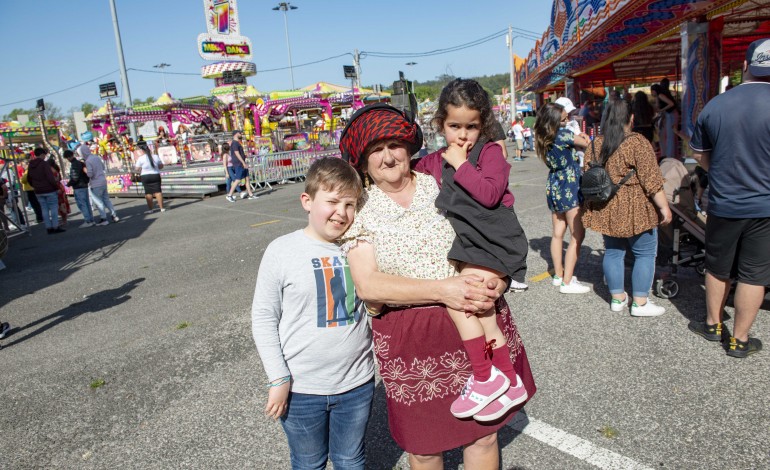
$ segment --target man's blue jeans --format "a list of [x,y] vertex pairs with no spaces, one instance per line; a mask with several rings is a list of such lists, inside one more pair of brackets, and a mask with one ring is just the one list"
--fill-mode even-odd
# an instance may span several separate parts
[[58,199],[57,192],[50,192],[52,193],[39,194],[35,194],[41,206],[44,223],[47,229],[56,229],[58,226]]
[[655,260],[657,252],[657,227],[647,231],[628,238],[617,238],[604,235],[605,253],[603,260],[603,269],[610,294],[622,294],[624,290],[624,261],[627,248],[630,248],[635,258],[632,273],[631,283],[632,287],[632,297],[648,297],[653,281],[655,270]]
[[107,220],[109,216],[115,216],[116,214],[108,195],[107,186],[100,186],[96,187],[91,187],[90,192],[91,200],[98,210],[103,220]]
[[77,188],[73,189],[75,201],[86,223],[93,223],[93,218],[89,196],[88,188]]
[[[226,190],[227,194],[229,194],[231,187],[232,184],[236,181],[235,178],[235,173],[233,169],[233,167],[227,167],[226,186]],[[241,193],[241,191],[240,184],[238,184],[236,188],[236,192]]]
[[364,438],[371,408],[374,390],[373,380],[344,393],[335,395],[317,395],[290,393],[287,413],[280,419],[287,437],[290,449],[291,463],[293,469],[326,469],[327,458],[332,461],[335,470],[363,470],[365,465],[365,451]]

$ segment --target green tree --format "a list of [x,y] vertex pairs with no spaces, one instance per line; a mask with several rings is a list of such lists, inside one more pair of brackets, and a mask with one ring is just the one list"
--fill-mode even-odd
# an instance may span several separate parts
[[[22,108],[14,108],[2,117],[3,121],[17,120],[18,115],[25,114],[29,116],[30,120],[35,121],[37,118],[37,112],[36,108],[30,108],[26,109]],[[53,120],[62,120],[65,116],[60,107],[57,106],[52,103],[48,102],[44,104],[46,108],[45,113],[46,119]]]
[[17,120],[17,116],[21,114],[26,114],[31,117],[36,114],[36,110],[32,109],[14,108],[4,115],[2,119],[4,121],[8,121]]
[[144,104],[150,104],[156,101],[156,98],[155,98],[151,96],[143,100],[137,98],[133,99],[133,106],[136,106]]
[[88,102],[86,102],[81,105],[79,110],[81,111],[87,116],[94,111],[98,109],[98,106]]

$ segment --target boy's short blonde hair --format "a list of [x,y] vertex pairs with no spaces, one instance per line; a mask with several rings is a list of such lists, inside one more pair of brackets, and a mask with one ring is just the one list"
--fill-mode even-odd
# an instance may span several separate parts
[[305,186],[305,191],[312,199],[319,189],[327,191],[336,191],[340,193],[353,195],[356,199],[360,198],[362,191],[362,182],[357,172],[350,164],[338,157],[324,157],[312,163],[306,177]]

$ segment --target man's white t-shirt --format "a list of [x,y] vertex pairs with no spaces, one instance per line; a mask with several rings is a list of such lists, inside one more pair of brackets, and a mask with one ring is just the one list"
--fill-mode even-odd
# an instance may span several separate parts
[[522,140],[523,138],[523,127],[518,122],[513,126],[514,138],[517,140]]

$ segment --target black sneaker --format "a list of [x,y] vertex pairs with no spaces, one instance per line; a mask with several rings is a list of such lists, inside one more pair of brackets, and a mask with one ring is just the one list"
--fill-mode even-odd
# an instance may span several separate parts
[[760,340],[756,338],[750,338],[745,342],[738,340],[734,337],[730,337],[726,352],[728,356],[740,358],[744,358],[749,355],[759,352],[762,348],[762,344]]
[[10,329],[10,325],[6,322],[2,322],[1,324],[0,322],[0,339],[4,339]]
[[722,341],[730,336],[728,332],[725,336],[726,330],[721,322],[714,325],[710,325],[705,322],[692,321],[688,324],[688,328],[693,332],[701,336],[709,341]]

